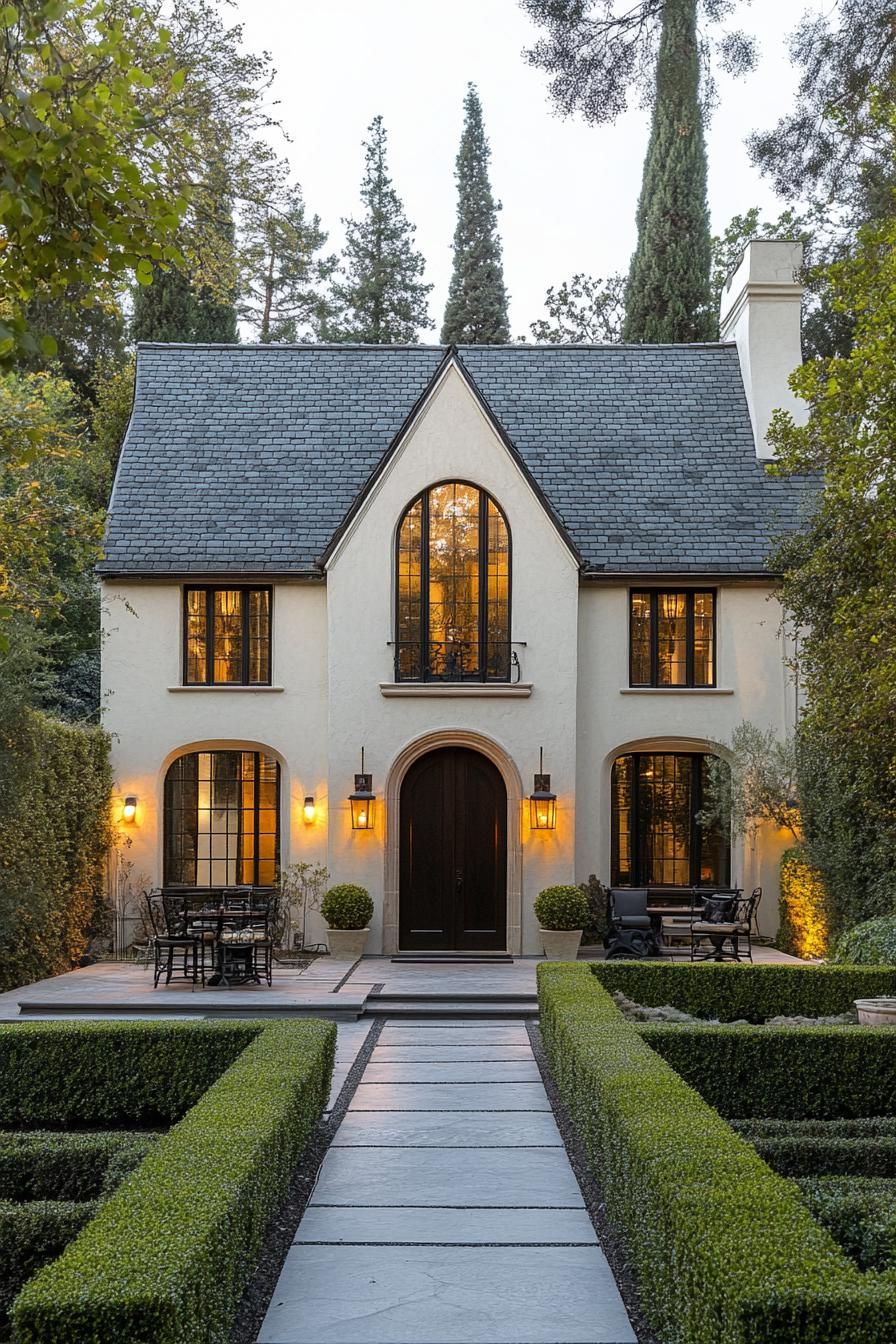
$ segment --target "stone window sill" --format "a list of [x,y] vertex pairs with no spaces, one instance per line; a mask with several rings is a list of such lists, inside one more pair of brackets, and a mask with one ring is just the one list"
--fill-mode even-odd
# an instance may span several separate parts
[[179,693],[183,692],[192,693],[250,693],[254,694],[265,693],[282,693],[285,688],[281,686],[271,685],[238,685],[217,684],[213,685],[176,685],[170,686],[166,689],[172,693]]
[[624,695],[658,695],[662,696],[675,695],[693,696],[716,695],[728,696],[736,694],[733,688],[713,687],[671,687],[626,687],[620,688],[620,693]]
[[435,698],[455,697],[460,698],[528,698],[532,691],[532,683],[505,684],[501,683],[441,683],[385,682],[380,684],[381,694],[386,697]]

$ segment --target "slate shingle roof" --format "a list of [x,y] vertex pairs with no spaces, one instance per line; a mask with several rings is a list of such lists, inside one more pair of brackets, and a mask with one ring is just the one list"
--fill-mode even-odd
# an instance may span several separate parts
[[[319,573],[319,560],[447,354],[444,347],[186,346],[141,345],[135,403],[112,497],[101,574]],[[770,478],[757,461],[736,350],[728,346],[460,347],[461,363],[522,459],[588,570],[743,573],[763,571],[771,539],[800,525],[817,487],[812,481]]]

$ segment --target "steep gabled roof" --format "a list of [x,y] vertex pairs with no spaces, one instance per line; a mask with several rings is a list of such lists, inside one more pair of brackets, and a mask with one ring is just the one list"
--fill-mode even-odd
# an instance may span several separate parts
[[[114,487],[101,574],[319,573],[322,556],[446,358],[444,346],[140,346],[134,410]],[[756,459],[736,349],[729,346],[546,346],[460,347],[456,356],[589,570],[741,573],[762,571],[772,538],[797,526],[817,486],[804,480],[770,478]]]

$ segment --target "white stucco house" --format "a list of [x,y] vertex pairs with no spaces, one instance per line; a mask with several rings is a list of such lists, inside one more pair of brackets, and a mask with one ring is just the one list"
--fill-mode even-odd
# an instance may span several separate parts
[[[799,526],[815,486],[766,474],[766,428],[776,405],[799,411],[785,381],[799,360],[798,245],[764,241],[750,245],[723,298],[723,342],[708,345],[571,347],[139,346],[134,407],[115,482],[100,573],[104,590],[103,711],[113,742],[117,818],[128,832],[130,863],[153,884],[215,885],[272,881],[277,868],[304,861],[326,864],[331,880],[363,883],[377,906],[368,950],[540,952],[532,900],[543,886],[598,876],[609,885],[763,884],[763,927],[774,930],[781,836],[766,833],[754,853],[733,836],[705,835],[695,823],[706,765],[743,719],[786,733],[797,709],[767,555],[775,536]],[[554,825],[529,805],[537,773],[557,799]]]

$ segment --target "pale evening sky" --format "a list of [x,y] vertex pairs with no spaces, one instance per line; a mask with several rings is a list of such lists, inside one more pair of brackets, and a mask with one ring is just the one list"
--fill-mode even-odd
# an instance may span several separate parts
[[[492,187],[504,206],[499,216],[513,337],[529,336],[528,324],[544,315],[544,291],[580,270],[602,276],[627,267],[635,240],[634,217],[648,132],[648,113],[636,106],[611,126],[590,127],[580,118],[564,120],[551,112],[544,73],[528,66],[520,55],[536,31],[513,0],[246,0],[236,0],[248,47],[270,50],[278,72],[272,94],[292,143],[279,146],[290,162],[311,212],[317,212],[330,235],[328,248],[338,252],[344,240],[340,217],[358,214],[363,138],[371,118],[381,112],[389,135],[389,167],[427,262],[432,326],[422,339],[437,339],[450,276],[456,198],[453,171],[462,123],[462,100],[468,80],[478,84],[492,153]],[[796,82],[784,41],[812,0],[756,0],[739,6],[739,25],[754,33],[761,47],[759,68],[744,80],[718,75],[720,100],[708,129],[709,199],[714,232],[755,203],[773,217],[783,205],[748,161],[743,139],[753,129],[770,127],[791,103]]]

